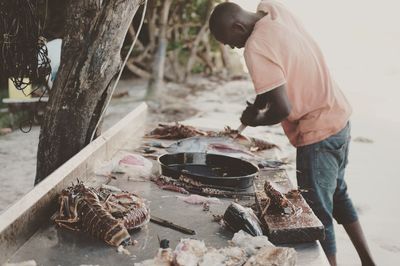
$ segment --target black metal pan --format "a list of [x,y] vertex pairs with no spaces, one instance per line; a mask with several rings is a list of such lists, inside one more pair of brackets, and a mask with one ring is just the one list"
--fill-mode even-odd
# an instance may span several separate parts
[[257,166],[244,160],[223,155],[203,153],[176,153],[161,155],[158,159],[161,169],[161,174],[167,176],[178,179],[180,175],[184,175],[203,184],[210,185],[224,189],[235,191],[241,191],[245,190],[253,185],[253,178],[257,175],[259,170]]

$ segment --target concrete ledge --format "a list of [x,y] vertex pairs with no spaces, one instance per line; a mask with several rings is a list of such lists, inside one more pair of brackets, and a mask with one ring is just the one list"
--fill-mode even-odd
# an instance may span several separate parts
[[13,104],[30,103],[36,103],[40,101],[41,102],[48,102],[49,97],[36,97],[34,98],[29,98],[19,99],[5,98],[1,101],[6,104]]
[[143,135],[147,111],[147,105],[142,103],[114,126],[91,143],[55,171],[17,202],[5,211],[0,217],[0,264],[4,263],[11,256],[37,231],[41,224],[48,223],[50,216],[55,212],[56,208],[57,196],[63,188],[69,185],[78,178],[85,181],[92,175],[94,163],[97,161],[109,160],[117,150],[121,148],[127,141],[135,138],[140,139]]

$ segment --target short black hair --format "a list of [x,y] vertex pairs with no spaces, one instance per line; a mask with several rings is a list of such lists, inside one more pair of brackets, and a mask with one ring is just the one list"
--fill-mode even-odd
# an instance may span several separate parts
[[209,20],[209,26],[211,33],[215,36],[225,31],[228,23],[231,23],[235,17],[236,13],[242,10],[240,6],[234,3],[229,2],[225,2],[216,6],[212,12],[212,13]]

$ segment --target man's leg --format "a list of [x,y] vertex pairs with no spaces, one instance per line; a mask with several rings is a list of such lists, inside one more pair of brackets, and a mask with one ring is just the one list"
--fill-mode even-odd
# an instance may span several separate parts
[[353,244],[356,249],[359,256],[361,260],[363,266],[370,266],[375,265],[375,263],[373,259],[367,244],[361,225],[359,221],[355,221],[355,222],[348,224],[343,224],[343,225]]
[[315,144],[297,148],[297,178],[298,186],[306,191],[303,195],[306,200],[316,215],[321,221],[325,228],[325,239],[319,241],[331,265],[336,265],[336,244],[333,223],[333,218],[332,214],[333,210],[333,195],[335,192],[338,173],[339,168],[334,155],[328,152],[322,152],[320,148],[324,145],[323,141]]
[[333,215],[337,222],[343,225],[353,244],[358,254],[363,265],[375,265],[373,260],[364,235],[354,207],[351,200],[348,195],[347,191],[347,187],[346,183],[344,179],[345,172],[345,168],[347,164],[348,150],[348,146],[345,152],[345,160],[339,172],[339,175],[337,183],[337,188],[334,195]]

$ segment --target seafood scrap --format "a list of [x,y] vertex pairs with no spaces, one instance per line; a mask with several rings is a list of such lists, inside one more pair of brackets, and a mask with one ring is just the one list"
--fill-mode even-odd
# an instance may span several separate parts
[[240,196],[249,197],[254,197],[256,193],[250,192],[239,192],[227,190],[223,187],[208,185],[202,183],[186,176],[182,175],[177,179],[161,175],[151,179],[160,189],[172,191],[177,192],[184,194],[194,193],[208,196],[221,197],[242,197]]
[[113,190],[108,187],[97,190],[91,187],[87,187],[83,183],[78,181],[78,184],[70,186],[62,191],[59,200],[60,207],[54,219],[54,221],[57,225],[71,230],[87,232],[94,237],[100,239],[113,246],[126,245],[133,244],[128,230],[141,227],[149,222],[150,216],[149,210],[144,203],[143,199],[132,193]]
[[229,126],[225,126],[223,131],[213,132],[215,131],[211,131],[207,134],[210,136],[217,137],[227,137],[240,140],[242,139],[249,140],[244,135],[240,134],[238,130],[233,129]]
[[218,265],[239,266],[243,265],[246,262],[247,258],[246,253],[241,248],[237,247],[225,247],[227,248],[223,248],[217,249],[209,248],[207,252],[204,255],[199,265],[200,266]]
[[258,163],[258,167],[262,169],[264,168],[277,169],[285,169],[284,167],[288,165],[289,163],[283,161],[271,160],[263,160]]
[[255,138],[250,138],[250,151],[252,152],[256,152],[271,149],[275,148],[280,149],[280,147],[279,146],[275,144],[261,139]]
[[244,266],[258,266],[273,265],[288,266],[292,266],[296,265],[297,258],[296,257],[296,251],[292,248],[276,247],[272,248],[268,247],[264,247],[257,252],[254,256],[250,257]]
[[191,126],[188,126],[177,123],[173,125],[161,124],[156,128],[145,136],[149,138],[164,139],[170,139],[174,140],[187,138],[197,136],[208,136],[207,132],[199,130]]
[[146,205],[144,199],[133,193],[111,190],[108,185],[107,187],[102,186],[98,191],[102,199],[104,199],[103,203],[112,216],[123,221],[125,227],[129,230],[137,229],[143,226],[149,222],[150,218],[150,214],[149,210]]
[[200,261],[204,255],[207,251],[207,248],[204,242],[204,241],[197,240],[193,239],[181,239],[180,243],[176,246],[174,253],[175,254],[174,263],[176,265],[180,265],[184,266],[189,265],[197,265],[201,262]]
[[274,148],[279,148],[276,144],[263,140],[255,138],[249,137],[247,137],[239,133],[238,130],[233,129],[228,126],[226,126],[223,131],[217,132],[216,133],[210,132],[209,131],[208,136],[227,137],[234,139],[235,141],[248,147],[251,152],[255,152]]
[[176,180],[169,177],[163,176],[162,175],[160,176],[151,178],[151,182],[152,180],[160,189],[165,190],[176,192],[184,194],[190,194],[182,185],[179,181]]
[[251,193],[245,192],[240,192],[232,191],[232,188],[229,188],[217,186],[209,184],[204,184],[187,176],[183,175],[179,176],[179,181],[175,180],[173,181],[183,187],[190,192],[193,193],[209,196],[220,197],[228,197],[247,196],[251,197],[255,196],[254,193],[250,192]]
[[187,203],[192,204],[196,204],[194,205],[207,203],[210,204],[221,204],[221,202],[218,198],[212,197],[206,197],[198,195],[193,194],[189,196],[177,196],[178,199],[182,200]]
[[224,222],[232,231],[237,232],[243,230],[254,236],[258,236],[263,235],[263,233],[260,225],[260,221],[254,213],[252,209],[244,207],[236,203],[232,203],[225,212],[224,217]]
[[268,207],[268,211],[277,213],[275,212],[286,214],[292,214],[295,212],[295,208],[293,204],[288,199],[285,195],[280,192],[273,187],[270,182],[266,181],[264,185],[264,190],[266,194],[270,199],[270,202]]
[[251,153],[236,147],[235,146],[223,143],[210,143],[207,148],[207,150],[215,151],[220,153],[227,154],[243,154],[252,157],[254,157],[255,156]]
[[[269,149],[276,148],[280,149],[276,144],[263,140],[242,135],[238,131],[233,129],[228,126],[222,131],[209,131],[201,130],[191,126],[188,126],[177,123],[173,124],[159,124],[159,126],[146,135],[146,137],[159,139],[178,140],[195,137],[204,137],[209,138],[213,141],[216,146],[215,148],[216,150],[221,149],[230,153],[237,152],[238,147],[232,151],[230,150],[234,147],[218,147],[218,145],[226,144],[226,142],[233,142],[237,145],[241,145],[251,152],[256,152]],[[214,141],[220,140],[220,143]],[[241,153],[246,151],[240,150]]]
[[105,176],[112,176],[116,174],[122,174],[128,177],[128,179],[139,179],[148,177],[152,172],[153,163],[148,159],[138,154],[125,152],[119,152],[115,155],[113,160],[103,162],[96,166],[94,171],[96,175]]
[[[296,251],[292,248],[279,248],[272,245],[265,236],[261,236],[253,237],[242,231],[234,235],[230,246],[218,249],[206,246],[204,241],[192,239],[181,239],[173,252],[169,247],[160,247],[155,258],[134,264],[136,266],[190,266],[203,266],[216,265],[237,266],[248,265],[246,266],[271,265],[280,265],[291,266],[296,264]],[[266,259],[264,262],[262,259]]]
[[268,239],[268,237],[263,235],[259,236],[252,236],[244,231],[242,230],[236,233],[235,233],[231,241],[234,245],[244,249],[248,256],[252,256],[256,254],[261,248],[268,247],[274,247],[274,246]]

